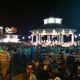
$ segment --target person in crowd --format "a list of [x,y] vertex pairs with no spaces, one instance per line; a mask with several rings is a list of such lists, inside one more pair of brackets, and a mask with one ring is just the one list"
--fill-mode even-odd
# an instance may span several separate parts
[[49,62],[48,58],[45,58],[43,62],[42,61],[43,67],[43,72],[41,72],[45,74],[43,75],[44,79],[47,79],[52,77],[52,69],[53,67],[51,62],[50,64],[50,60]]
[[68,56],[67,59],[67,65],[72,65],[75,61],[75,60],[74,56]]
[[31,57],[30,55],[31,60],[31,62],[34,57],[35,49],[34,51],[34,46],[32,44],[30,47],[30,51]]
[[70,69],[65,69],[65,71],[64,75],[63,80],[73,80],[73,78],[72,73],[68,70]]
[[37,79],[34,73],[33,74],[34,70],[32,66],[32,65],[27,65],[26,71],[27,73],[27,77],[28,75],[27,80],[37,80]]
[[36,59],[39,61],[40,55],[40,49],[39,51],[38,47],[36,47],[35,54]]
[[10,56],[8,52],[7,51],[7,47],[5,45],[3,48],[3,52],[0,53],[0,56],[1,64],[2,76],[3,80],[7,79],[6,78],[6,74],[9,67],[10,61]]
[[79,71],[78,69],[77,74],[75,78],[75,80],[80,80],[80,69]]
[[57,64],[56,60],[53,61],[53,66],[54,68],[58,68],[58,62]]
[[22,56],[21,57],[22,59],[25,63],[26,65],[27,54],[27,50],[24,46],[22,49]]
[[62,80],[58,77],[55,77],[54,80]]
[[48,59],[51,65],[52,64],[53,64],[54,59],[53,58],[50,54],[48,58]]
[[15,74],[19,73],[17,71],[19,70],[20,62],[20,54],[19,50],[15,47],[14,49],[13,47],[12,54],[12,65],[13,73]]
[[64,70],[66,67],[65,60],[61,58],[58,60],[58,69],[60,70]]
[[80,63],[80,59],[78,58],[76,62],[73,63],[73,72],[74,74],[77,73],[78,68],[79,70]]
[[42,63],[45,65],[46,63],[46,65],[50,65],[50,62],[47,57],[45,57]]
[[39,62],[37,61],[35,61],[34,66],[34,73],[37,79],[38,80],[40,80],[39,75],[40,70],[39,67]]

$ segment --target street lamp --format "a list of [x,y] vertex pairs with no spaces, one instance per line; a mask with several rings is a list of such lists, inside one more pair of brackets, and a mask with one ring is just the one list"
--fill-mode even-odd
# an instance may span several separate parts
[[31,40],[31,36],[28,36],[28,40],[30,41]]
[[32,38],[30,37],[32,36],[28,36],[28,39]]
[[10,35],[7,35],[7,38],[10,38]]
[[75,39],[76,38],[79,36],[75,35]]

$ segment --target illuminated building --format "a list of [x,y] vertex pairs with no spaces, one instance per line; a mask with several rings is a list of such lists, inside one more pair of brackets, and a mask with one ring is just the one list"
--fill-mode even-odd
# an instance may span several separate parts
[[62,25],[62,18],[50,17],[43,20],[44,21],[44,25],[41,26],[34,30],[29,31],[33,34],[31,34],[32,40],[33,43],[34,41],[34,36],[36,36],[36,42],[37,42],[41,43],[42,39],[41,35],[42,36],[47,35],[47,41],[50,42],[51,40],[50,36],[57,36],[57,41],[59,44],[64,43],[64,35],[68,36],[71,35],[71,42],[73,45],[74,41],[74,34],[76,31],[76,29],[73,29],[64,25]]

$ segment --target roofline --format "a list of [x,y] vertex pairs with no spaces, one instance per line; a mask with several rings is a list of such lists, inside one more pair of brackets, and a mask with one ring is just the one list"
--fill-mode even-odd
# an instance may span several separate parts
[[48,17],[44,19],[43,20],[51,18],[57,18],[61,19],[63,18],[55,17],[49,16],[51,17]]
[[37,29],[31,30],[28,32],[38,31],[49,30],[47,31],[51,30],[51,31],[55,29],[56,30],[61,30],[59,29],[64,30],[73,30],[75,32],[78,30],[76,29],[72,29],[60,28],[55,28],[51,29]]

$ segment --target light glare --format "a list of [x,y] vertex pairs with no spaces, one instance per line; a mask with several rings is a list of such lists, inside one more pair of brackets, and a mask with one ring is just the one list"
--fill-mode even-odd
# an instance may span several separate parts
[[43,30],[43,33],[45,33],[45,30]]
[[25,39],[25,37],[22,37],[22,39]]

